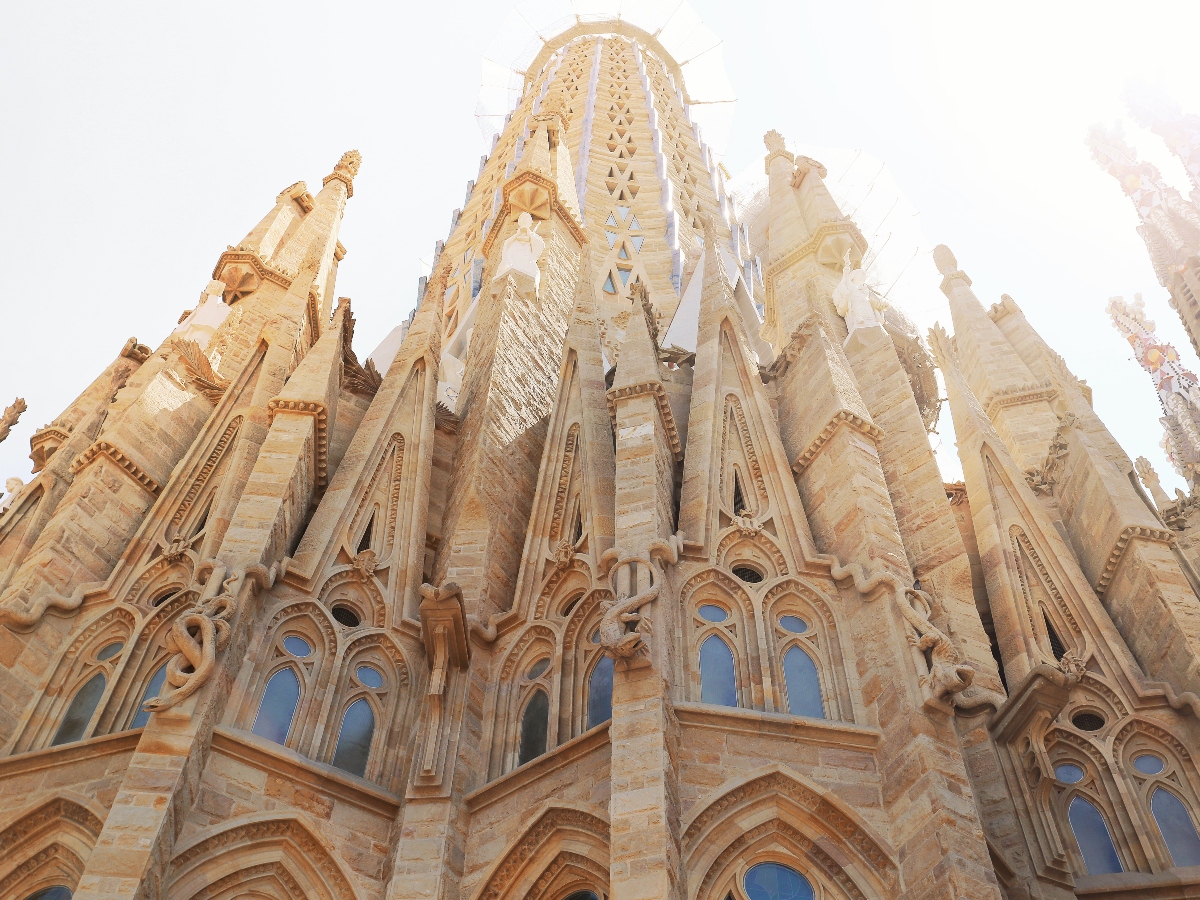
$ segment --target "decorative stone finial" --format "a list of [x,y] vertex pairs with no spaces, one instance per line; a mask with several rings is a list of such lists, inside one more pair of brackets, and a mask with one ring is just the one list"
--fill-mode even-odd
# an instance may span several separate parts
[[548,119],[556,117],[560,120],[562,130],[569,129],[570,120],[567,103],[564,94],[558,91],[547,93],[534,119]]
[[27,408],[26,404],[23,398],[17,397],[13,404],[6,408],[0,418],[0,441],[3,441],[8,435],[12,427],[16,425],[18,420],[21,415]]
[[340,180],[347,186],[347,197],[353,197],[353,178],[357,175],[362,159],[361,154],[356,150],[350,150],[342,155],[332,173],[323,179],[323,185],[328,185],[331,180]]
[[773,129],[765,134],[763,140],[768,152],[772,153],[779,152],[786,152],[786,145],[785,138],[777,131]]
[[933,259],[938,270],[943,276],[948,277],[955,274],[959,271],[956,259],[954,255],[946,245],[942,244],[934,248],[933,253]]

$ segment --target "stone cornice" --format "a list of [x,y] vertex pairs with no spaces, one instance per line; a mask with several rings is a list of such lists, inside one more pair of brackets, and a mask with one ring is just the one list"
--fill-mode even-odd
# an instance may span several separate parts
[[316,480],[317,486],[323,486],[327,483],[328,469],[328,427],[327,410],[324,404],[314,401],[294,400],[277,397],[267,403],[268,423],[272,425],[278,413],[285,413],[310,416],[314,419],[315,443],[314,455],[315,459]]
[[69,467],[71,474],[76,475],[102,454],[106,456],[153,496],[158,496],[162,486],[143,469],[129,458],[118,448],[110,442],[101,440],[94,443],[76,458]]
[[867,437],[873,442],[877,442],[883,435],[883,431],[878,426],[843,408],[834,415],[808,447],[797,459],[793,465],[793,471],[798,475],[802,474],[839,427],[845,426],[858,431]]
[[778,275],[810,255],[814,255],[829,237],[840,234],[847,235],[862,253],[866,249],[867,243],[855,223],[847,219],[835,222],[827,222],[818,226],[807,241],[790,251],[767,267],[764,273],[767,306],[769,310],[774,300],[774,281]]
[[256,252],[243,247],[229,247],[219,258],[213,272],[213,278],[219,280],[221,272],[227,265],[237,263],[249,264],[253,268],[260,279],[274,283],[286,289],[290,289],[293,279],[286,273],[265,262]]
[[353,196],[353,178],[347,173],[336,170],[325,177],[322,182],[323,186],[327,186],[330,182],[335,180],[340,181],[346,186],[348,198]]
[[1095,586],[1096,594],[1102,597],[1109,586],[1128,546],[1135,539],[1171,545],[1175,537],[1170,531],[1146,526],[1130,525],[1122,530],[1109,554]]
[[650,381],[610,389],[606,393],[607,405],[615,428],[616,420],[616,404],[618,400],[644,395],[650,395],[654,397],[667,434],[667,438],[674,458],[679,462],[683,457],[683,449],[680,436],[666,394],[664,386],[658,381]]
[[504,185],[502,191],[503,203],[495,218],[495,222],[485,238],[481,250],[481,255],[490,259],[491,253],[501,229],[501,224],[511,215],[511,196],[515,189],[524,184],[531,184],[546,190],[549,196],[549,205],[552,212],[557,212],[581,247],[588,243],[587,236],[573,213],[559,200],[557,184],[550,178],[538,172],[527,170],[515,175]]
[[1029,383],[1003,389],[990,393],[982,404],[988,417],[993,419],[1000,410],[1010,407],[1030,404],[1035,402],[1052,400],[1056,395],[1056,390],[1049,381]]
[[[465,796],[466,807],[472,814],[523,789],[532,783],[542,781],[552,773],[573,764],[601,747],[608,745],[611,719],[560,745],[533,761],[512,771]],[[607,752],[604,756],[604,763],[608,762]]]
[[0,781],[49,769],[66,767],[78,761],[93,761],[99,758],[129,753],[132,757],[143,731],[139,728],[112,735],[103,735],[68,744],[17,754],[0,759]]
[[826,744],[839,747],[851,747],[871,750],[882,744],[883,734],[879,729],[869,726],[746,709],[721,707],[700,703],[676,702],[673,707],[679,722],[684,725],[715,729],[726,733],[739,732],[758,736],[769,735],[800,742]]
[[940,284],[940,288],[944,294],[950,295],[951,285],[954,280],[960,280],[964,282],[967,287],[970,287],[973,283],[966,273],[960,270],[945,276]]
[[291,782],[309,787],[388,819],[394,818],[402,803],[401,797],[375,785],[349,776],[332,766],[311,760],[283,746],[227,726],[216,726],[213,733],[212,748],[225,756],[277,776],[284,776]]

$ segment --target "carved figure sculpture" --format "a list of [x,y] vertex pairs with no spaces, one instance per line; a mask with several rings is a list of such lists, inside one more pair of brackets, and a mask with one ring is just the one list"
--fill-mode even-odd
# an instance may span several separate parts
[[537,232],[531,214],[523,211],[518,218],[517,231],[504,242],[501,259],[494,281],[502,282],[512,273],[532,280],[533,295],[537,295],[540,285],[540,273],[538,261],[545,247],[545,241]]
[[948,636],[931,623],[927,615],[917,608],[912,600],[919,600],[926,611],[932,607],[932,600],[929,594],[916,588],[907,588],[898,605],[902,615],[917,633],[908,635],[909,642],[922,652],[931,651],[931,661],[929,684],[931,692],[936,699],[946,701],[971,685],[975,674],[974,668],[961,662],[961,657]]
[[[606,653],[616,659],[624,659],[633,656],[644,644],[644,635],[636,630],[643,618],[639,610],[657,598],[660,588],[656,585],[632,596],[619,595],[616,600],[606,600],[601,602],[602,617],[599,628],[600,642]],[[635,630],[628,630],[629,625],[633,625]]]
[[880,314],[888,307],[885,300],[865,288],[865,274],[861,268],[853,268],[849,249],[844,255],[842,279],[833,292],[833,299],[837,313],[846,321],[849,335],[860,328],[881,327]]
[[6,494],[0,501],[0,513],[4,512],[12,505],[20,491],[25,487],[24,483],[21,478],[11,477],[5,481]]
[[231,310],[223,297],[227,286],[224,282],[212,280],[202,293],[200,302],[195,309],[185,317],[175,330],[174,337],[195,342],[201,350],[206,349],[217,329],[229,315]]

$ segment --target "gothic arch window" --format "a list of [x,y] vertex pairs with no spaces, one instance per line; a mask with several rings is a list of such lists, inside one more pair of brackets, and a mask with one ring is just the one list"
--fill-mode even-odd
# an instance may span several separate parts
[[1176,866],[1200,865],[1200,840],[1193,811],[1195,807],[1195,783],[1187,776],[1193,771],[1185,749],[1168,734],[1147,732],[1147,726],[1135,722],[1130,724],[1129,729],[1116,737],[1115,742],[1125,771],[1136,785],[1144,809],[1153,820],[1162,842],[1157,852],[1165,865]]
[[318,731],[327,735],[336,732],[337,726],[326,721],[323,733],[320,727],[328,709],[326,698],[342,696],[335,691],[324,689],[331,681],[329,671],[336,652],[336,633],[328,612],[315,601],[304,601],[281,607],[268,622],[259,643],[250,650],[251,657],[261,661],[258,666],[247,671],[230,706],[230,723],[310,757],[328,759],[315,755],[312,743]]
[[587,696],[587,728],[591,728],[610,720],[612,716],[612,705],[614,662],[612,658],[606,655],[600,655],[592,669],[588,679]]
[[106,675],[102,670],[93,674],[76,692],[66,710],[50,746],[55,746],[81,740],[86,733],[107,685]]
[[344,712],[332,762],[333,766],[359,777],[364,777],[371,751],[375,730],[375,714],[370,702],[364,697],[359,697],[348,706]]
[[160,692],[165,682],[167,670],[167,663],[163,662],[154,672],[148,681],[139,701],[136,712],[129,727],[133,729],[140,728],[148,724],[150,712],[143,707],[147,701],[160,696]]
[[1151,810],[1162,837],[1168,848],[1174,866],[1200,866],[1200,837],[1197,833],[1195,824],[1186,806],[1175,793],[1163,787],[1156,787],[1151,795]]
[[255,734],[286,746],[300,698],[300,682],[295,670],[290,665],[275,671],[266,684],[251,731]]
[[747,900],[815,900],[814,890],[809,880],[791,867],[778,862],[768,861],[752,865],[741,881]]
[[126,644],[132,623],[121,616],[107,614],[99,622],[90,626],[67,652],[54,673],[38,708],[40,723],[35,731],[28,732],[17,742],[17,753],[44,744],[55,746],[85,739],[100,731],[98,720],[102,706],[125,654]]
[[1068,820],[1088,875],[1115,874],[1124,871],[1105,818],[1096,805],[1079,794],[1072,797],[1068,805]]
[[73,894],[72,890],[62,885],[58,885],[38,890],[24,899],[27,900],[72,900]]
[[699,653],[699,664],[701,687],[701,702],[710,704],[734,707],[738,706],[737,686],[733,652],[728,643],[716,634],[711,634],[701,642]]
[[826,718],[819,675],[814,659],[798,643],[794,643],[783,653],[783,670],[788,712],[793,715],[817,718]]
[[524,707],[521,717],[517,765],[523,765],[541,756],[547,751],[549,711],[549,697],[544,689],[538,688],[532,692]]

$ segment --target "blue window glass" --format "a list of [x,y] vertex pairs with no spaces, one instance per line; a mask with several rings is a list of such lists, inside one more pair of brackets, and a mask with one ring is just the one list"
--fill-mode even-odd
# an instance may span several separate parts
[[50,746],[55,746],[80,740],[84,737],[86,730],[106,688],[106,677],[102,672],[98,672],[79,689],[71,701]]
[[26,898],[26,900],[72,900],[73,892],[68,888],[64,886],[52,886],[54,887],[45,888],[38,891]]
[[611,719],[614,663],[611,657],[602,656],[593,668],[589,678],[588,691],[588,729]]
[[151,713],[143,708],[148,700],[159,697],[166,675],[166,663],[164,663],[152,675],[143,693],[138,710],[131,724],[132,729],[143,727],[148,723]]
[[1055,778],[1059,781],[1065,784],[1074,784],[1079,782],[1084,778],[1084,773],[1083,769],[1076,765],[1067,763],[1059,765],[1055,768]]
[[293,635],[289,635],[283,639],[283,644],[286,650],[293,655],[299,658],[306,658],[312,651],[311,645],[304,638]]
[[522,765],[544,754],[547,748],[549,705],[548,695],[543,690],[537,690],[528,702],[522,715],[518,765]]
[[344,714],[332,765],[359,777],[364,777],[371,748],[375,724],[375,718],[370,705],[366,699],[360,698],[350,705]]
[[1152,754],[1143,754],[1136,757],[1133,761],[1134,768],[1140,773],[1150,775],[1154,775],[1163,771],[1164,766],[1163,760],[1157,756]]
[[783,664],[789,711],[794,715],[821,718],[825,716],[818,673],[814,662],[810,656],[797,646],[792,646],[784,655]]
[[707,621],[717,623],[725,621],[728,617],[727,612],[721,607],[711,604],[700,605],[698,609],[699,616]]
[[791,868],[778,863],[769,862],[755,865],[750,868],[744,879],[744,887],[749,900],[814,900],[815,895],[812,887],[806,878]]
[[581,890],[573,893],[566,898],[566,900],[600,900],[593,891],[587,890]]
[[1200,866],[1200,837],[1186,807],[1176,795],[1163,788],[1157,788],[1153,793],[1151,800],[1152,812],[1167,845],[1174,865],[1179,866]]
[[1105,821],[1101,813],[1092,803],[1081,797],[1077,796],[1070,801],[1068,814],[1069,822],[1085,864],[1087,875],[1121,873],[1123,869]]
[[107,645],[98,652],[96,656],[97,660],[107,660],[117,655],[123,648],[123,643],[119,641]]
[[383,686],[384,680],[380,672],[371,666],[363,665],[356,668],[356,675],[359,681],[364,685],[370,688],[377,689]]
[[701,700],[705,703],[735,707],[738,705],[733,654],[728,645],[716,635],[711,635],[701,644],[700,652]]
[[808,623],[800,617],[789,615],[785,615],[780,618],[780,625],[786,630],[793,633],[800,634],[806,633],[809,629]]
[[281,744],[286,742],[299,700],[300,690],[298,678],[292,669],[286,668],[275,673],[267,683],[252,730],[253,733]]

